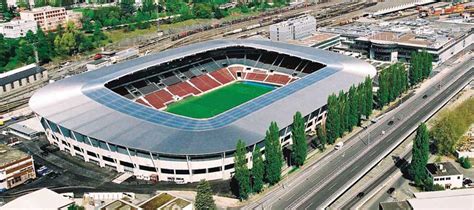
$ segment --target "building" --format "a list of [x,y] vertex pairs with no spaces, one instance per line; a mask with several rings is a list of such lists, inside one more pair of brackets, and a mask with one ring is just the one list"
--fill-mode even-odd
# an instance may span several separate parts
[[31,32],[36,33],[38,27],[36,22],[35,21],[27,20],[12,20],[12,21],[4,23],[0,23],[0,34],[7,38],[15,38],[24,37],[28,31],[33,31]]
[[58,7],[44,6],[46,7],[33,8],[32,10],[28,10],[20,12],[21,21],[22,20],[36,21],[43,31],[53,31],[57,29],[58,25],[60,25],[65,28],[68,22],[73,22],[78,29],[82,27],[81,21],[80,21],[82,17],[82,13],[69,10],[67,10],[63,7]]
[[368,23],[364,22],[359,22],[348,25],[323,28],[318,29],[322,32],[340,34],[342,39],[340,49],[346,51],[351,51],[360,53],[373,60],[389,62],[409,62],[412,52],[419,52],[424,50],[433,55],[434,62],[438,64],[444,62],[467,47],[474,43],[474,25],[470,24],[463,24],[429,20],[425,19],[410,20]]
[[269,30],[270,34],[270,39],[273,41],[280,41],[285,42],[289,40],[298,40],[309,36],[316,32],[316,20],[313,16],[309,15],[302,15],[304,16],[295,17],[279,23],[271,25]]
[[457,188],[459,188],[463,187],[463,175],[452,163],[448,162],[445,162],[441,163],[433,163],[427,164],[426,168],[429,174],[433,181],[433,184],[437,184],[442,186],[446,189]]
[[[67,78],[48,85],[35,93],[30,100],[29,105],[44,127],[48,140],[62,150],[87,161],[122,172],[129,172],[144,180],[156,177],[158,181],[197,182],[203,179],[211,180],[230,179],[234,170],[234,153],[238,138],[245,141],[249,151],[248,157],[256,147],[263,148],[265,132],[272,121],[279,123],[282,146],[285,148],[292,144],[290,127],[295,112],[300,110],[306,121],[306,131],[314,130],[325,118],[327,97],[342,90],[347,91],[352,85],[360,83],[368,76],[375,77],[376,71],[374,67],[363,61],[328,51],[276,42],[260,40],[215,40],[191,45],[145,56]],[[262,85],[272,91],[210,117],[199,118],[167,112],[167,106],[189,96],[198,96],[236,82]]]
[[37,120],[36,118],[30,118],[30,119],[15,123],[8,126],[8,131],[9,133],[17,136],[27,140],[34,140],[38,139],[40,135],[44,133],[44,131],[41,126],[41,125]]
[[35,64],[32,64],[25,66],[0,74],[0,96],[15,91],[20,90],[33,84],[37,84],[48,80],[48,74],[47,70],[42,67],[38,66]]
[[411,8],[414,8],[418,6],[423,5],[434,3],[437,1],[435,0],[399,0],[395,1],[385,1],[381,3],[379,5],[369,9],[368,14],[375,17],[384,15],[404,10]]
[[341,39],[339,34],[324,33],[316,32],[310,36],[299,40],[288,40],[287,43],[299,45],[307,47],[312,47],[325,50],[331,49],[333,47],[341,44]]
[[99,208],[99,210],[107,210],[128,209],[145,210],[149,209],[164,210],[176,209],[183,210],[193,210],[193,205],[190,201],[180,198],[174,196],[167,193],[159,193],[144,201],[139,203],[135,203],[126,199],[118,199],[110,202],[106,204]]
[[88,63],[86,65],[87,70],[90,71],[95,70],[102,67],[107,66],[111,64],[108,60],[102,59],[97,59],[99,60],[95,60]]
[[447,190],[443,191],[423,192],[414,193],[414,198],[403,201],[389,202],[382,202],[379,206],[381,210],[424,210],[428,209],[433,210],[458,209],[474,209],[474,188],[468,189]]
[[34,166],[34,162],[32,156],[25,153],[19,150],[15,149],[3,144],[0,144],[0,191],[4,191],[19,185],[23,183],[28,180],[36,178]]
[[[20,1],[14,0],[5,0],[8,8],[13,7],[18,7],[18,2]],[[30,4],[33,8],[35,4],[35,1],[33,0],[26,0],[25,2],[27,1],[29,6]]]
[[30,209],[43,210],[67,210],[70,205],[75,204],[73,200],[46,188],[44,188],[33,192],[19,197],[7,203],[0,208],[7,210],[7,209],[24,210]]

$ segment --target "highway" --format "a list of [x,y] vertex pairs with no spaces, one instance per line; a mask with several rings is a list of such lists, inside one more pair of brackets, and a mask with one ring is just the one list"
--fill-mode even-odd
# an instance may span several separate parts
[[[443,74],[438,82],[418,93],[405,102],[399,107],[390,112],[381,120],[349,140],[342,150],[329,154],[322,159],[304,168],[297,176],[283,182],[281,186],[261,198],[259,202],[255,202],[242,209],[315,209],[326,207],[359,178],[377,163],[381,156],[385,156],[389,152],[422,121],[426,120],[427,116],[437,110],[446,99],[473,77],[473,71],[471,67],[474,62],[471,59],[448,73]],[[390,126],[388,121],[394,121]],[[461,74],[465,75],[457,79]],[[381,135],[383,130],[385,134]]]

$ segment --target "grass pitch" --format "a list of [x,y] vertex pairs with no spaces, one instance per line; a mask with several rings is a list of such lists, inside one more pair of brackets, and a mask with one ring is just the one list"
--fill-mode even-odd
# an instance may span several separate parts
[[192,96],[177,102],[168,105],[166,111],[172,113],[193,118],[209,118],[217,115],[255,98],[268,92],[272,91],[276,87],[247,82],[237,82],[204,94],[200,96]]

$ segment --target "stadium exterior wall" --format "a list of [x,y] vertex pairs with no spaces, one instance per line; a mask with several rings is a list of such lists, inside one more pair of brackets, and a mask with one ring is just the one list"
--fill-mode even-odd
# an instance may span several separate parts
[[[235,142],[225,141],[227,136],[220,136],[216,134],[217,138],[209,139],[209,143],[204,145],[198,144],[205,148],[196,148],[196,153],[177,153],[184,147],[192,147],[194,139],[188,139],[188,144],[177,144],[176,153],[167,153],[153,147],[160,143],[160,133],[155,133],[156,142],[145,141],[139,136],[129,142],[119,140],[114,136],[121,137],[124,132],[127,137],[145,128],[133,127],[134,122],[121,122],[121,126],[130,126],[123,130],[110,129],[107,124],[94,129],[108,129],[119,134],[104,138],[79,133],[79,130],[66,128],[72,120],[79,125],[79,129],[90,126],[98,116],[91,116],[99,111],[90,111],[86,109],[91,106],[98,110],[102,109],[96,101],[85,103],[89,98],[83,95],[80,85],[87,79],[87,75],[80,75],[70,78],[68,83],[61,81],[54,83],[35,94],[30,101],[30,106],[42,124],[49,142],[59,147],[61,151],[67,152],[87,162],[92,162],[104,167],[112,168],[120,172],[131,172],[139,179],[163,181],[172,181],[180,183],[197,182],[203,179],[211,180],[230,179],[234,171],[234,162]],[[282,53],[302,53],[297,56],[310,56],[316,63],[318,56],[323,57],[321,62],[328,66],[318,74],[322,75],[328,72],[339,72],[327,76],[302,90],[297,91],[292,97],[288,96],[272,104],[274,109],[279,104],[277,111],[288,110],[283,117],[272,114],[272,119],[254,119],[258,114],[253,118],[251,128],[260,129],[261,136],[252,140],[254,133],[244,133],[242,139],[247,140],[248,152],[247,157],[251,161],[251,155],[256,146],[263,149],[263,129],[268,126],[267,121],[278,121],[280,128],[280,136],[283,147],[292,144],[290,125],[295,109],[301,111],[307,120],[307,131],[315,129],[319,124],[325,120],[326,110],[325,102],[329,94],[338,92],[342,90],[347,91],[352,85],[362,82],[366,76],[374,77],[376,72],[374,67],[362,61],[351,58],[312,48],[303,48],[285,44],[253,40],[255,41],[214,41],[195,46],[209,47],[214,45],[263,47],[269,50],[278,50]],[[302,100],[299,104],[307,104],[311,107],[295,107],[289,99],[296,99]],[[100,69],[86,74],[96,77],[96,74],[107,73],[106,69]],[[228,144],[225,148],[219,150],[207,147],[219,146],[224,143]],[[230,126],[234,129],[236,121],[227,126],[216,128],[216,132]],[[113,112],[114,117],[123,117],[125,113]],[[235,128],[238,132],[246,132],[251,130]],[[71,108],[63,108],[70,103],[75,103]],[[303,97],[309,97],[312,101],[304,101]],[[55,103],[50,100],[58,98],[59,102]],[[70,113],[77,108],[80,113]],[[203,133],[196,131],[196,138]],[[138,143],[144,144],[139,147],[133,146]],[[134,118],[126,118],[130,120],[142,120]],[[182,48],[175,51],[187,51]],[[149,123],[144,120],[140,124]],[[164,132],[163,136],[170,135]],[[334,60],[334,64],[328,63]],[[269,107],[262,111],[268,111]]]

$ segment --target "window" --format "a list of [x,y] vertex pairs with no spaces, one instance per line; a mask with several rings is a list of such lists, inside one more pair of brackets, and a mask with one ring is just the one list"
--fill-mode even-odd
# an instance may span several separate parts
[[109,148],[107,146],[106,142],[102,141],[99,141],[99,146],[100,148],[105,150],[109,150]]
[[72,138],[71,136],[71,132],[70,130],[65,128],[61,126],[58,127],[60,128],[62,135],[63,133],[64,137]]
[[451,180],[451,178],[450,177],[446,177],[446,180]]
[[79,147],[75,146],[73,146],[74,150],[79,151],[77,152],[82,152]]
[[97,147],[99,147],[99,141],[98,140],[93,138],[89,138],[90,142],[91,142],[92,146]]
[[106,161],[114,163],[114,159],[109,157],[103,156],[102,159]]
[[73,131],[73,135],[74,135],[77,141],[81,142],[86,143],[85,136],[84,136],[81,134]]
[[206,169],[194,169],[196,170],[192,170],[193,174],[205,174],[206,173]]
[[221,167],[215,167],[213,168],[209,168],[208,171],[210,173],[217,172],[221,171]]
[[112,144],[109,144],[110,150],[113,152],[117,152],[117,146]]
[[156,169],[153,167],[147,166],[139,165],[139,169],[142,170],[152,172],[156,172]]
[[87,151],[87,154],[90,156],[97,158],[97,154],[93,152],[89,151]]
[[144,151],[140,151],[138,150],[136,154],[137,154],[138,157],[146,158],[150,158],[150,154],[149,153]]
[[234,164],[228,164],[227,166],[226,164],[224,169],[227,170],[234,168]]
[[185,175],[189,174],[189,170],[176,170],[176,174],[181,175]]
[[53,132],[59,133],[59,129],[56,124],[50,121],[48,121],[48,123],[50,126]]
[[124,161],[120,161],[120,164],[127,167],[134,168],[134,165],[132,163]]
[[126,148],[121,146],[117,146],[117,151],[122,154],[129,155]]
[[174,171],[172,169],[168,169],[162,168],[161,171],[161,173],[168,174],[174,174]]

